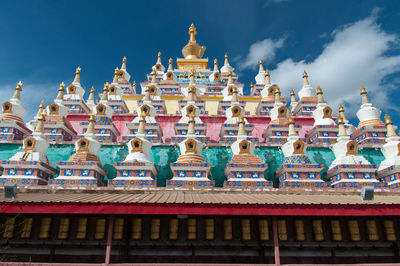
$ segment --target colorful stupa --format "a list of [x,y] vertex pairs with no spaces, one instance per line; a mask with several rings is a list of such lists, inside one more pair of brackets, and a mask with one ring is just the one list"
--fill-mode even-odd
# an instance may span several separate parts
[[[271,81],[270,67],[260,60],[253,85],[240,83],[239,74],[229,61],[228,54],[221,54],[222,65],[213,56],[211,62],[204,56],[206,48],[196,42],[196,27],[192,24],[189,29],[189,40],[182,50],[182,56],[165,57],[159,52],[156,61],[147,65],[147,75],[136,85],[127,69],[127,58],[122,58],[122,65],[110,66],[109,71],[114,76],[101,77],[105,86],[100,95],[87,80],[80,79],[81,69],[77,68],[73,82],[67,86],[62,85],[46,92],[56,99],[49,103],[24,103],[25,106],[39,105],[39,111],[28,114],[26,127],[21,97],[22,83],[18,83],[12,98],[3,104],[3,112],[0,116],[0,183],[6,186],[0,186],[0,263],[23,264],[62,263],[66,265],[93,263],[114,264],[194,263],[213,265],[222,263],[277,265],[293,263],[297,265],[367,264],[378,263],[386,265],[400,263],[400,138],[396,133],[396,127],[387,115],[383,124],[380,110],[369,103],[365,89],[361,88],[362,104],[357,114],[360,123],[356,129],[346,117],[342,105],[337,114],[324,98],[321,87],[311,86],[306,71],[296,88],[285,88]],[[140,67],[146,63],[136,62]]]

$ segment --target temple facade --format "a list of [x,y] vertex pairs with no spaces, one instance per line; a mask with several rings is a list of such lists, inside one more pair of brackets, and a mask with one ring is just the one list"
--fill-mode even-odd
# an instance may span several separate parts
[[[4,102],[0,122],[0,201],[0,247],[0,262],[125,263],[251,263],[272,264],[399,263],[400,229],[400,138],[388,114],[382,121],[382,111],[367,98],[367,89],[360,84],[360,107],[356,114],[358,125],[347,119],[343,107],[331,106],[323,96],[322,84],[313,84],[312,73],[303,72],[298,75],[299,84],[289,92],[274,82],[266,65],[260,60],[253,84],[244,85],[226,53],[223,64],[218,65],[218,60],[205,57],[206,47],[196,42],[197,31],[193,23],[188,30],[189,39],[178,59],[166,58],[159,52],[156,59],[148,65],[147,75],[136,85],[126,57],[122,58],[122,65],[110,66],[110,75],[104,78],[104,88],[98,96],[80,67],[76,68],[74,80],[66,87],[63,81],[53,92],[55,101],[36,103],[40,109],[24,123],[25,103],[21,101],[23,83],[18,83],[11,98]],[[362,190],[374,195],[374,200],[362,199]],[[18,194],[9,198],[8,193],[14,183]]]

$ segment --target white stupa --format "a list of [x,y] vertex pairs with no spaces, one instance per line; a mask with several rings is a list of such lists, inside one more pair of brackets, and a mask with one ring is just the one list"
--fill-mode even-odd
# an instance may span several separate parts
[[157,60],[155,65],[152,67],[152,71],[156,71],[157,75],[161,75],[161,76],[163,75],[165,71],[165,67],[162,65],[161,58],[161,52],[158,52]]
[[266,83],[266,75],[263,65],[263,60],[259,60],[259,71],[257,75],[255,77],[256,85],[265,85]]
[[210,83],[211,82],[217,82],[221,80],[221,75],[218,69],[218,60],[216,59],[214,59],[214,67],[213,71],[209,76]]
[[175,81],[176,83],[177,79],[177,76],[174,74],[173,69],[173,62],[172,58],[169,58],[169,60],[168,69],[166,73],[164,73],[162,78],[165,82],[166,80],[170,81]]
[[372,106],[372,105],[369,101],[367,96],[367,92],[364,86],[362,86],[360,90],[360,93],[362,97],[362,103],[360,107],[360,108],[356,114],[360,122],[358,126],[358,128],[362,127],[363,126],[383,126],[383,123],[380,118],[381,116],[381,111],[377,108]]
[[224,64],[221,68],[220,71],[221,73],[226,74],[230,72],[231,70],[233,73],[234,69],[229,63],[228,56],[227,52],[225,55],[225,59]]
[[314,122],[314,127],[317,126],[329,126],[336,125],[334,120],[332,118],[332,110],[324,99],[323,97],[323,93],[322,89],[319,85],[317,88],[317,94],[318,102],[316,108],[313,112]]

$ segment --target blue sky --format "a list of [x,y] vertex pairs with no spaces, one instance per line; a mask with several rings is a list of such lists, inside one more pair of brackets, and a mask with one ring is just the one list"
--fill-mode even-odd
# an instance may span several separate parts
[[364,83],[374,105],[389,113],[396,124],[400,124],[399,105],[396,97],[400,97],[399,87],[400,53],[399,39],[400,33],[400,1],[312,1],[276,0],[254,1],[68,1],[2,1],[0,11],[0,94],[4,102],[11,96],[16,83],[20,80],[24,82],[23,102],[27,109],[26,120],[33,118],[42,97],[48,105],[57,95],[58,84],[63,80],[67,85],[72,81],[75,67],[82,67],[81,84],[88,90],[93,85],[99,93],[105,82],[112,80],[113,70],[120,65],[122,56],[128,57],[128,69],[134,81],[143,81],[155,62],[158,50],[162,52],[163,64],[167,65],[168,57],[181,57],[181,50],[188,40],[187,29],[193,21],[197,28],[197,41],[208,48],[203,56],[212,60],[216,57],[222,64],[225,51],[230,55],[231,63],[240,74],[240,81],[244,83],[247,89],[257,73],[257,60],[263,58],[265,67],[271,70],[272,81],[278,83],[286,96],[292,87],[297,92],[301,87],[301,73],[305,68],[309,73],[311,85],[316,88],[318,84],[324,89],[325,97],[336,111],[338,103],[344,103],[349,117],[354,116],[360,103],[359,88]]

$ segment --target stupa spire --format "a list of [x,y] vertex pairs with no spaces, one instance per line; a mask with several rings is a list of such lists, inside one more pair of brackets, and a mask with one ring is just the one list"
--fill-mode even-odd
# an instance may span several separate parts
[[103,90],[103,95],[102,93],[101,101],[108,101],[108,95],[109,83],[107,83],[109,82],[105,83]]
[[56,100],[61,100],[61,102],[64,98],[64,90],[65,86],[64,82],[62,82],[59,87],[58,94],[56,98]]
[[306,71],[304,70],[303,74],[302,78],[303,76],[303,86],[309,86],[308,75]]
[[191,86],[188,88],[188,101],[191,102],[195,101],[195,87]]
[[347,132],[344,125],[345,125],[344,121],[342,117],[339,117],[337,121],[338,121],[338,137],[344,137],[348,136]]
[[243,115],[240,115],[239,117],[238,124],[239,122],[239,127],[237,136],[241,136],[246,135],[245,128],[245,121]]
[[160,51],[159,51],[157,56],[157,60],[156,64],[160,64],[161,66],[161,55],[162,55]]
[[151,82],[152,83],[156,83],[157,82],[156,77],[157,74],[155,70],[153,70],[151,74],[152,77]]
[[280,88],[278,87],[276,87],[274,91],[274,101],[275,105],[278,104],[282,103],[281,102],[281,95]]
[[296,102],[295,93],[293,89],[292,89],[290,93],[291,98],[291,102]]
[[137,134],[141,135],[145,135],[146,131],[145,132],[146,119],[146,115],[143,111],[140,116],[139,124]]
[[114,75],[112,83],[118,83],[118,78],[119,70],[117,67],[114,72]]
[[264,71],[263,62],[264,61],[260,59],[259,62],[259,73],[265,72]]
[[77,83],[80,84],[80,77],[81,69],[79,66],[76,70],[75,75],[73,82],[73,83]]
[[37,113],[35,117],[39,118],[44,111],[45,105],[44,100],[42,100],[39,106],[38,112]]
[[360,89],[360,93],[362,97],[362,104],[366,104],[369,103],[369,100],[367,96],[367,92],[363,84]]
[[88,102],[93,102],[94,104],[94,96],[95,90],[93,86],[92,87],[90,91],[89,97],[88,98]]
[[187,135],[195,135],[195,118],[194,114],[190,114],[189,116],[188,127]]
[[228,74],[228,80],[227,84],[233,84],[233,71],[229,71]]
[[339,116],[342,117],[343,120],[346,121],[347,121],[347,119],[345,115],[344,109],[342,105],[343,104],[340,104],[339,109]]
[[39,116],[37,120],[38,120],[38,122],[34,130],[35,133],[38,133],[43,134],[44,130],[44,128],[45,114],[43,110],[42,112]]
[[224,60],[224,65],[229,65],[228,55],[229,54],[225,53]]
[[126,70],[127,57],[126,59],[125,55],[122,60],[121,70]]
[[171,58],[170,57],[168,63],[169,63],[167,72],[173,72],[173,59]]
[[387,113],[384,117],[385,121],[385,123],[387,130],[387,138],[392,137],[397,137],[397,134],[396,133],[392,122],[390,116],[388,116]]
[[319,85],[317,88],[317,101],[320,105],[320,103],[325,103],[325,101],[323,97],[323,92],[321,87]]
[[238,95],[237,87],[235,85],[232,89],[232,98],[231,102],[237,102],[235,103],[239,102]]
[[294,119],[290,114],[288,117],[288,127],[289,125],[288,133],[289,137],[293,137],[292,136],[296,137],[297,135],[295,128],[295,123]]
[[214,59],[214,67],[213,72],[218,72],[218,60],[216,59]]
[[145,102],[151,102],[150,90],[149,87],[146,87],[145,92],[145,96],[143,100]]
[[266,69],[265,72],[265,84],[271,84],[271,79],[270,74],[268,69]]
[[87,129],[86,134],[95,134],[95,115],[93,114],[91,114],[89,120],[88,128]]
[[15,91],[12,97],[13,98],[19,100],[20,100],[20,96],[22,89],[22,87],[23,85],[21,81],[20,80],[17,84],[16,89],[15,87]]

